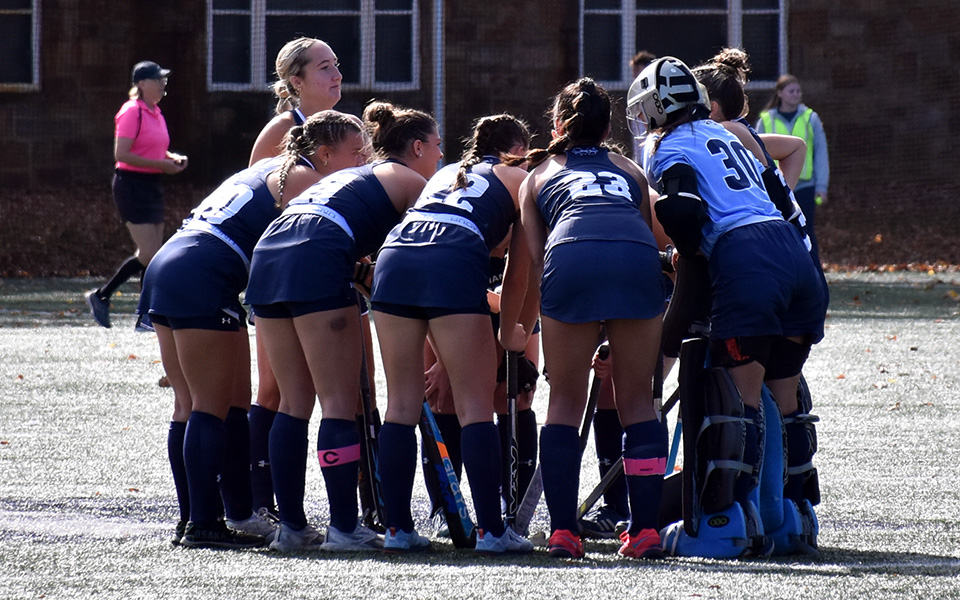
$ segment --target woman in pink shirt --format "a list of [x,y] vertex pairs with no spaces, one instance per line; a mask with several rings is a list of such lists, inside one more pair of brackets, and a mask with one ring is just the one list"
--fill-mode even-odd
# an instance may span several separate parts
[[162,244],[164,219],[161,174],[177,174],[186,168],[188,160],[186,156],[170,152],[167,126],[158,104],[166,94],[165,89],[170,71],[151,61],[143,61],[134,66],[128,102],[124,103],[115,117],[115,150],[116,168],[113,183],[113,194],[121,219],[129,231],[137,249],[136,253],[125,260],[107,283],[100,288],[87,292],[86,300],[97,323],[106,328],[110,328],[109,300],[112,293],[131,277],[142,273]]

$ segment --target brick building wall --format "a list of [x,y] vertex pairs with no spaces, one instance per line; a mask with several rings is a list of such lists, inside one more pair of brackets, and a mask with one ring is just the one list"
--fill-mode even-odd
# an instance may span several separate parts
[[[796,0],[789,5],[789,68],[803,84],[805,102],[821,114],[829,141],[831,160],[831,203],[821,214],[836,229],[822,233],[821,241],[845,253],[873,230],[887,234],[899,229],[907,240],[929,235],[926,226],[952,222],[960,180],[953,147],[960,125],[960,8],[940,0]],[[275,102],[270,93],[209,92],[206,88],[206,2],[171,0],[161,3],[96,0],[51,0],[42,2],[40,92],[0,92],[0,220],[10,219],[12,203],[28,203],[31,190],[48,190],[44,198],[69,197],[73,188],[94,187],[107,203],[112,170],[113,116],[127,97],[131,65],[149,58],[172,70],[168,93],[161,105],[169,125],[173,149],[190,155],[190,168],[174,180],[204,191],[244,165],[256,135],[273,113]],[[525,117],[537,135],[535,146],[548,144],[550,127],[544,116],[550,98],[563,84],[577,77],[578,0],[559,0],[548,4],[513,0],[491,0],[487,2],[444,2],[444,104],[442,129],[447,160],[457,159],[473,118],[502,110]],[[420,88],[412,92],[372,94],[368,91],[346,91],[338,108],[358,115],[371,96],[434,112],[434,1],[420,0]],[[623,116],[622,90],[615,90],[613,137],[623,143],[628,142]],[[769,91],[751,92],[752,115],[756,115],[769,97]],[[6,228],[4,244],[18,245]],[[952,233],[938,232],[949,248]],[[843,232],[854,222],[864,231]],[[864,256],[874,251],[864,241]]]

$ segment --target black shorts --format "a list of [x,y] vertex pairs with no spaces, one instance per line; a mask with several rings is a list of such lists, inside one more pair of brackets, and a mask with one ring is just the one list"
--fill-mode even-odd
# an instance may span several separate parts
[[154,325],[159,325],[167,327],[173,330],[186,329],[197,329],[214,331],[233,332],[246,330],[246,312],[238,306],[228,309],[222,309],[215,315],[199,317],[168,317],[154,314],[150,314],[150,322]]
[[136,224],[155,224],[164,222],[163,189],[161,179],[161,174],[134,172],[120,169],[116,169],[112,187],[114,199],[122,222]]
[[484,296],[482,304],[471,307],[424,307],[373,301],[370,306],[374,312],[381,312],[405,318],[428,321],[433,319],[456,314],[474,314],[489,315],[489,307]]

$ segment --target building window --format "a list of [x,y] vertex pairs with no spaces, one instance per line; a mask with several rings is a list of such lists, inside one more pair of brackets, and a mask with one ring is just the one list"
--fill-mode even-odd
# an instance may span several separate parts
[[39,91],[40,83],[39,64],[40,0],[0,0],[0,76],[0,91]]
[[419,85],[418,0],[232,0],[208,0],[208,86],[210,90],[259,91],[267,89],[276,79],[274,64],[277,53],[284,44],[299,36],[314,37],[326,41],[338,56],[345,90],[355,89],[393,91],[417,89]]
[[633,78],[629,63],[630,58],[639,50],[647,50],[659,56],[676,56],[692,67],[712,57],[723,47],[741,47],[749,54],[752,70],[750,88],[773,88],[777,79],[787,68],[786,0],[580,0],[580,72],[599,81],[606,87],[621,89],[628,87]]

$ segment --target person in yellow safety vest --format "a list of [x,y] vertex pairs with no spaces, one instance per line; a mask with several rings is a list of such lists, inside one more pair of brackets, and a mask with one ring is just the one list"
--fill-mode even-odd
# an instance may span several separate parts
[[802,103],[802,89],[795,75],[785,74],[778,79],[774,94],[761,114],[756,126],[757,132],[794,135],[803,138],[807,145],[807,155],[799,180],[794,190],[794,194],[803,212],[807,222],[807,230],[812,243],[815,256],[819,257],[815,226],[815,207],[827,201],[827,193],[829,181],[829,162],[826,137],[821,119],[817,113]]

